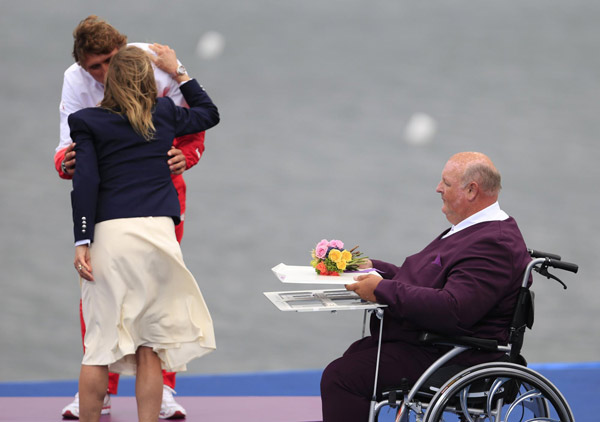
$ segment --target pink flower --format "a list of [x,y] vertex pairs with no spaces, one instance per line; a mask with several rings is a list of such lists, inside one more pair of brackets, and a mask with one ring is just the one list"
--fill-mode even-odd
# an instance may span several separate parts
[[325,239],[322,239],[317,245],[315,249],[315,253],[316,257],[320,259],[324,259],[326,256],[328,249],[329,242]]
[[344,245],[342,241],[338,240],[332,240],[329,242],[329,246],[332,247],[342,250],[344,247]]

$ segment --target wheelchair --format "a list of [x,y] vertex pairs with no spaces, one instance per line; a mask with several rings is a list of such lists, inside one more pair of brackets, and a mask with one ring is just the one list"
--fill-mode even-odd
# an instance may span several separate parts
[[[380,394],[374,391],[368,422],[378,421],[381,412],[386,406],[395,413],[395,422],[447,422],[451,421],[472,422],[509,422],[513,421],[548,422],[574,422],[574,416],[562,393],[546,378],[526,366],[526,360],[520,355],[526,328],[532,328],[534,317],[534,293],[529,288],[532,271],[559,282],[566,290],[566,285],[558,278],[549,272],[548,267],[577,273],[578,265],[562,261],[560,256],[529,249],[532,259],[525,271],[511,325],[508,346],[500,345],[494,340],[465,337],[445,337],[430,333],[422,333],[421,340],[425,345],[450,346],[450,350],[430,366],[412,386],[402,379],[400,386],[385,390]],[[504,353],[505,359],[463,368],[445,364],[457,355],[469,349]],[[377,385],[377,368],[375,383]]]

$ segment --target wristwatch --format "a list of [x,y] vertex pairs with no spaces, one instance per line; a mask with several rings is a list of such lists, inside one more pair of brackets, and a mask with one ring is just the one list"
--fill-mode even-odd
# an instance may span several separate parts
[[182,76],[188,73],[183,65],[179,65],[177,69],[176,74],[178,76]]

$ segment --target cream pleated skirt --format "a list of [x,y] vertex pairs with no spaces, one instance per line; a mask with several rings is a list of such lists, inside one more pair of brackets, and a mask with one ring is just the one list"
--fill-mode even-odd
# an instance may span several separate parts
[[82,280],[82,296],[83,314],[86,330],[84,341],[85,351],[82,363],[86,365],[108,365],[111,372],[132,375],[136,373],[135,352],[139,346],[151,347],[161,359],[163,369],[173,372],[185,371],[187,363],[216,349],[212,320],[196,281],[184,264],[180,247],[175,237],[173,220],[168,217],[145,217],[108,220],[95,225],[95,238],[90,248],[91,265],[95,282]]

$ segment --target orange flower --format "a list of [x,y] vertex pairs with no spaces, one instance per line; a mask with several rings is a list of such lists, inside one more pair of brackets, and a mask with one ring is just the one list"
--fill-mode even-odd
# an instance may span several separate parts
[[327,270],[326,266],[324,262],[319,262],[316,266],[315,268],[321,276],[322,275],[326,275],[327,271]]

